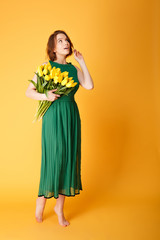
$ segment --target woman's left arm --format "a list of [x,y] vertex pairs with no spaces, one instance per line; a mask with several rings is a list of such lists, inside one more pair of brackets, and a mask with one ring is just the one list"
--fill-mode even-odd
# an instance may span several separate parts
[[89,90],[94,88],[94,86],[92,78],[85,63],[84,59],[81,53],[78,51],[74,49],[74,57],[80,65],[82,70],[82,72],[77,66],[73,65],[76,67],[78,75],[78,79],[80,83],[80,85],[86,89],[88,89]]

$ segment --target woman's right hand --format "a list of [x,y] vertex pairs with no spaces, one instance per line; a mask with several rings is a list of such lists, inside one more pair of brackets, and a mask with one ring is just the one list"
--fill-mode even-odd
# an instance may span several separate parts
[[61,96],[57,94],[55,94],[52,92],[57,91],[57,89],[53,89],[48,91],[48,96],[46,100],[49,101],[54,101],[59,97]]

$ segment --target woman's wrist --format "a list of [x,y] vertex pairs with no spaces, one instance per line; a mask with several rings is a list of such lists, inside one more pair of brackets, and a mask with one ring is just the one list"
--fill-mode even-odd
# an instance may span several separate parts
[[47,100],[47,95],[46,97],[45,93],[40,94],[42,95],[42,99],[40,100]]

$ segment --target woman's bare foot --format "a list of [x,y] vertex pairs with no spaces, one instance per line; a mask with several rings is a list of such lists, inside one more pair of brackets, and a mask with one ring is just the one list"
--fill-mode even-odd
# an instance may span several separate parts
[[35,216],[38,223],[39,221],[39,223],[43,221],[43,213],[46,201],[46,199],[41,197],[38,197],[36,200],[36,209]]
[[63,226],[68,226],[70,223],[65,219],[64,214],[64,213],[57,208],[57,205],[56,207],[55,205],[54,210],[58,217],[59,224]]

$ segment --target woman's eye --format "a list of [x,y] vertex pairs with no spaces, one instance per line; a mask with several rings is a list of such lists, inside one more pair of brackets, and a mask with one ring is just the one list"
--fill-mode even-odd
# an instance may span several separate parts
[[[69,40],[67,39],[65,40],[69,42]],[[59,40],[59,42],[61,41],[63,40]]]

